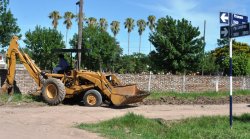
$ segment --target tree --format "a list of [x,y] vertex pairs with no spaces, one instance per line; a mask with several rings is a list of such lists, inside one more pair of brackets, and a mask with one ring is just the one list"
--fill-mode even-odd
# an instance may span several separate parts
[[220,65],[216,64],[216,59],[211,52],[206,53],[204,54],[203,67],[203,74],[206,75],[217,75],[218,73],[219,66]]
[[[247,62],[250,57],[250,47],[248,44],[244,43],[236,42],[234,39],[233,42],[233,75],[235,76],[242,75],[246,75],[247,73]],[[228,40],[223,39],[221,40],[217,40],[219,47],[212,51],[211,52],[213,56],[214,56],[216,60],[216,64],[220,65],[219,66],[219,71],[223,73],[225,75],[229,75],[229,49]]]
[[98,23],[97,25],[97,19],[93,17],[89,17],[91,18],[88,18],[87,23],[89,27],[97,27]]
[[104,18],[100,18],[99,23],[99,25],[102,31],[107,31],[108,25],[108,23],[106,19]]
[[[120,55],[122,52],[121,48],[120,48],[118,43],[115,40],[115,38],[110,36],[107,32],[103,32],[100,27],[96,26],[98,27],[86,26],[88,27],[84,27],[83,37],[82,46],[83,51],[82,54],[83,63],[82,64],[88,69],[96,71],[98,70],[103,71],[101,70],[109,71],[113,71],[114,66],[113,68],[114,63],[118,60]],[[77,43],[77,37],[79,37],[75,34],[70,42],[71,46],[75,47]]]
[[9,0],[0,0],[0,14],[1,14],[7,11],[7,5],[9,4]]
[[5,47],[8,46],[11,39],[13,35],[15,35],[19,37],[19,38],[21,37],[20,30],[19,26],[17,24],[17,19],[15,18],[14,17],[10,10],[6,11],[8,12],[2,12],[4,13],[0,14],[0,35],[1,33],[0,41],[0,45],[1,47]]
[[63,35],[56,30],[55,29],[45,28],[46,27],[41,28],[40,26],[36,26],[34,31],[29,31],[25,33],[26,38],[24,41],[24,42],[29,50],[30,51],[29,54],[31,54],[31,58],[36,62],[41,69],[52,69],[51,64],[51,62],[55,64],[57,63],[58,58],[59,57],[50,51],[55,48],[65,48],[65,46],[63,42]]
[[[148,15],[148,19],[147,26],[148,24],[150,31],[151,29],[151,32],[152,34],[155,28],[155,23],[156,17],[152,15],[150,15],[149,17]],[[151,42],[150,44],[150,52],[151,50]]]
[[166,18],[162,18],[158,20],[156,30],[153,34],[150,35],[150,42],[154,45],[156,50],[151,52],[150,55],[153,61],[153,65],[157,66],[157,69],[167,72],[171,72],[175,74],[182,73],[186,74],[188,72],[197,72],[203,51],[202,51],[204,46],[203,43],[203,38],[199,36],[200,32],[198,27],[193,27],[191,23],[184,19],[180,20],[176,20],[171,17],[167,16]]
[[119,62],[116,66],[116,72],[123,74],[128,73],[137,73],[148,72],[149,59],[147,55],[139,53],[135,53],[131,55],[125,55],[120,58]]
[[139,46],[139,52],[140,54],[141,42],[141,38],[142,34],[145,30],[146,26],[146,22],[142,19],[141,19],[137,21],[138,31],[140,37]]
[[[244,77],[247,73],[248,58],[246,53],[238,53],[238,54],[233,56],[232,59],[233,63],[232,63],[233,68],[232,72],[233,76],[238,76],[243,75]],[[229,75],[229,56],[230,55],[226,56],[224,60],[222,62],[222,66],[224,66],[224,73],[225,75]]]
[[129,52],[130,38],[130,34],[132,30],[133,30],[135,25],[134,24],[134,19],[130,18],[127,18],[124,23],[125,27],[126,30],[127,28],[128,34],[128,54],[129,56]]
[[52,19],[52,24],[54,28],[55,29],[56,29],[59,23],[58,24],[58,20],[62,18],[60,15],[61,14],[57,11],[54,11],[49,14],[49,18]]
[[114,35],[115,39],[120,30],[120,22],[116,21],[112,21],[111,25],[110,23],[111,27],[111,30]]
[[66,26],[66,30],[67,28],[66,33],[66,42],[65,40],[67,46],[67,41],[68,31],[71,27],[72,25],[72,21],[71,20],[76,16],[71,12],[65,12],[64,17],[65,20],[64,23]]

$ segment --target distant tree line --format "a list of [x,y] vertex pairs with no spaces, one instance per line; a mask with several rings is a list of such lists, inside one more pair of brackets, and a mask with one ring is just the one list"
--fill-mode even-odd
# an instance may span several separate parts
[[[163,17],[156,20],[156,16],[150,15],[147,20],[141,19],[136,21],[132,18],[126,18],[123,23],[128,35],[128,40],[127,55],[123,55],[123,51],[120,46],[119,42],[116,38],[119,33],[121,26],[119,21],[112,21],[109,25],[108,21],[104,18],[97,19],[93,17],[85,18],[85,23],[83,27],[82,56],[82,67],[95,71],[100,70],[108,72],[125,73],[142,73],[151,71],[155,73],[186,74],[201,74],[203,68],[204,75],[228,75],[229,68],[228,45],[228,40],[218,40],[218,47],[208,52],[204,52],[205,43],[203,38],[200,34],[199,28],[192,25],[191,22],[185,19],[176,20],[169,16]],[[65,48],[68,41],[72,48],[77,48],[77,40],[78,35],[76,33],[72,38],[68,38],[68,32],[74,23],[76,23],[79,17],[70,12],[65,12],[62,17],[58,11],[53,11],[48,16],[52,21],[53,28],[43,27],[37,25],[35,29],[26,32],[24,42],[26,44],[25,51],[34,59],[41,69],[51,69],[57,62],[57,54],[51,51],[55,48]],[[8,7],[8,0],[0,0],[0,46],[3,48],[7,46],[12,35],[16,35],[21,36],[19,28],[13,15]],[[233,74],[237,76],[250,74],[250,48],[249,44],[233,41]],[[136,25],[138,28],[139,41],[138,53],[130,54],[130,34],[134,29]],[[147,26],[150,31],[150,35],[148,39],[150,44],[150,53],[147,55],[141,53],[141,37]],[[63,23],[66,27],[65,40],[63,40],[64,36],[57,29],[59,22],[63,18]],[[110,24],[112,36],[107,31]],[[69,58],[68,54],[65,58]]]

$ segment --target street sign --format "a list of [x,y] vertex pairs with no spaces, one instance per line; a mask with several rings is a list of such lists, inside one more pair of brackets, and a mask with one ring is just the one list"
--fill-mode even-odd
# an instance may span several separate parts
[[245,23],[247,24],[243,24],[232,26],[231,29],[231,38],[244,36],[249,35],[250,35],[250,29],[249,31],[250,27],[249,29],[249,23]]
[[233,65],[232,64],[232,38],[236,37],[247,36],[245,35],[250,35],[250,32],[249,27],[250,23],[248,23],[248,17],[242,15],[229,13],[227,12],[220,12],[220,23],[227,24],[229,24],[229,26],[221,26],[220,29],[220,39],[227,38],[229,39],[229,66],[230,84],[230,98],[229,96],[230,102],[229,110],[230,118],[230,127],[232,130],[233,118],[233,101],[232,97],[233,91],[233,86],[232,69]]
[[227,24],[229,23],[229,13],[227,12],[220,12],[220,23]]
[[221,39],[225,38],[229,38],[230,34],[229,36],[229,30],[230,30],[229,26],[221,26],[220,29],[220,37]]
[[241,15],[237,14],[233,14],[232,17],[232,21],[231,19],[232,23],[230,24],[238,24],[236,25],[240,24],[244,24],[248,22],[248,17],[246,16]]

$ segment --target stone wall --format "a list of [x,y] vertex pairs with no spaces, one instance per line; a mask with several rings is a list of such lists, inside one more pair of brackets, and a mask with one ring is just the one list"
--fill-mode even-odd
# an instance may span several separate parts
[[[117,75],[124,84],[134,84],[134,83],[138,85],[140,89],[145,90],[149,90],[149,86],[151,91],[165,91],[186,92],[192,92],[215,91],[228,91],[229,89],[229,77],[219,76],[187,76],[167,75],[144,75],[124,74],[121,74]],[[26,70],[16,70],[16,74],[15,79],[16,83],[15,91],[18,92],[27,93],[36,89],[37,87],[34,80],[32,79]],[[233,77],[233,88],[234,90],[243,89],[250,89],[250,77]],[[5,70],[0,70],[1,80],[1,85],[2,85],[6,77],[7,71]],[[150,81],[150,76],[151,76],[151,80]]]
[[[35,82],[31,77],[27,71],[28,70],[16,70],[14,86],[15,86],[14,88],[14,92],[28,93],[29,91],[36,90],[37,86]],[[7,74],[7,70],[0,70],[1,80],[1,86],[2,86],[5,80],[8,73]]]
[[[194,92],[213,91],[225,91],[229,90],[229,77],[221,76],[188,76],[166,75],[151,75],[151,81],[150,79],[150,75],[138,75],[128,74],[125,74],[121,75],[117,75],[121,80],[124,84],[133,83],[134,83],[138,84],[139,88],[143,90],[160,91],[165,91],[186,92]],[[234,90],[243,89],[250,89],[250,78],[248,77],[233,77],[233,88]]]

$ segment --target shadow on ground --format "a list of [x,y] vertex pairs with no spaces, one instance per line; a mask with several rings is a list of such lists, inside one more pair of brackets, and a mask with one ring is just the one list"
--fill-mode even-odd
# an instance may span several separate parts
[[234,121],[248,122],[250,122],[250,114],[248,113],[246,113],[240,116],[235,116],[233,117]]

